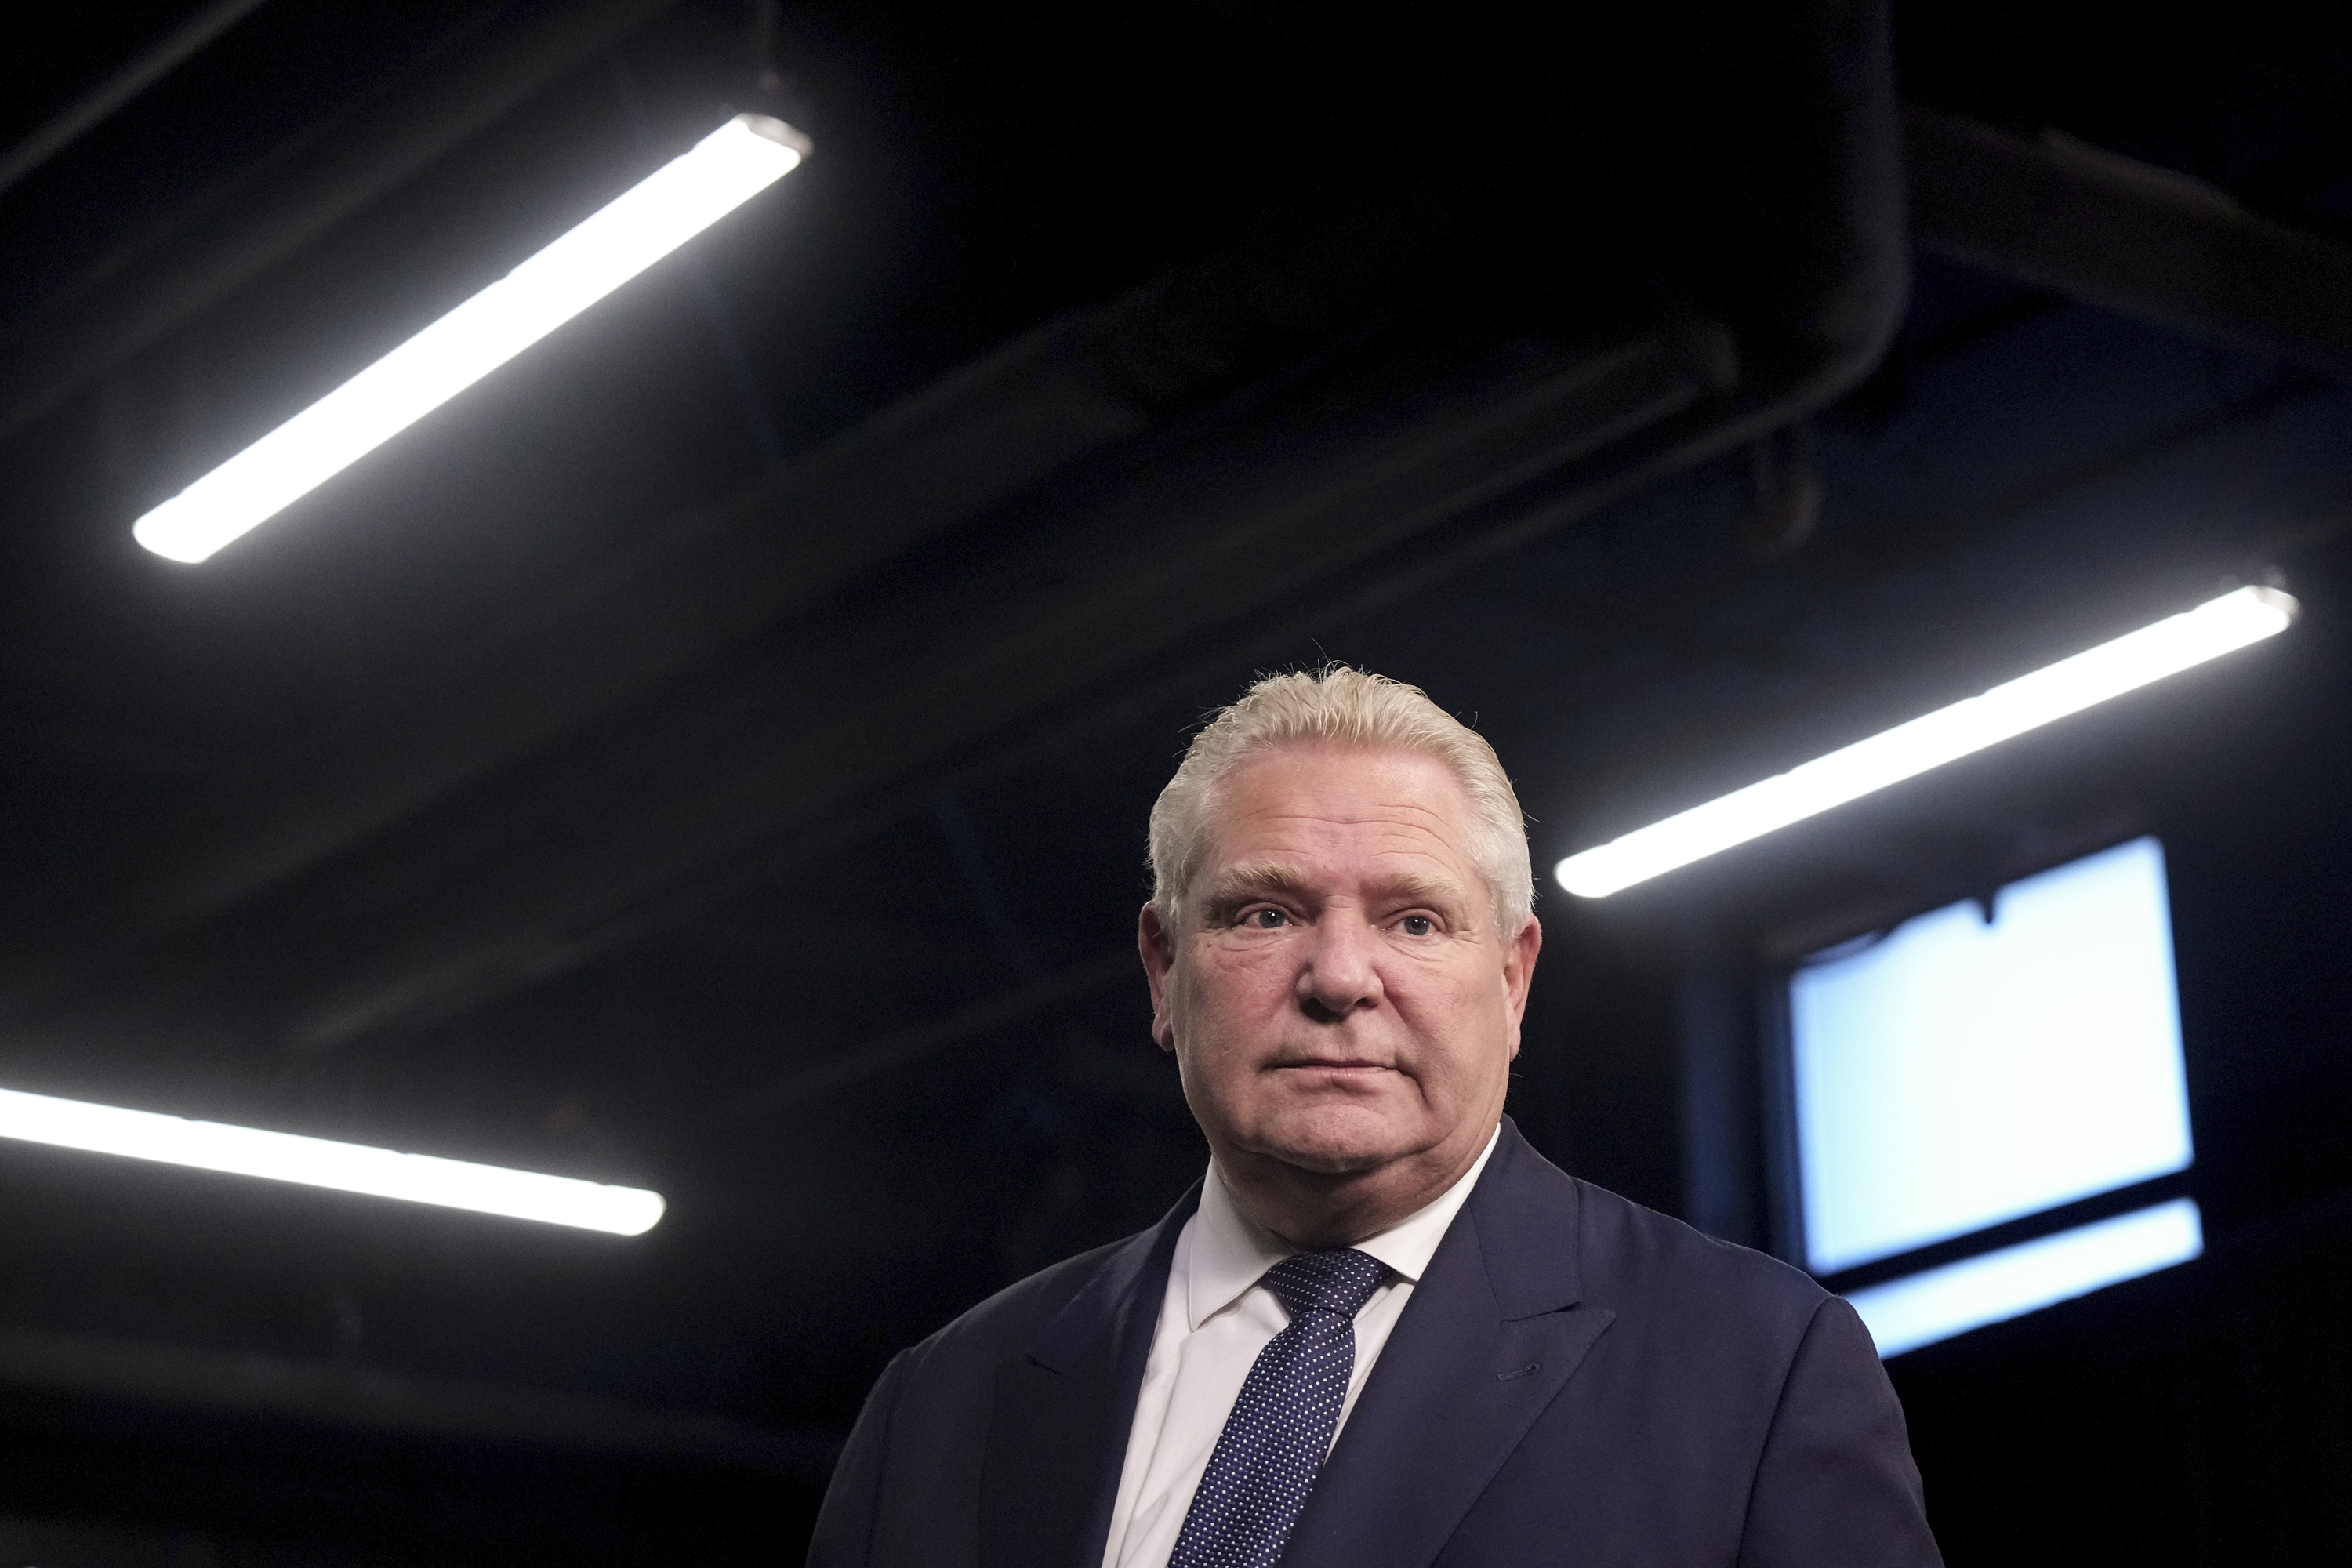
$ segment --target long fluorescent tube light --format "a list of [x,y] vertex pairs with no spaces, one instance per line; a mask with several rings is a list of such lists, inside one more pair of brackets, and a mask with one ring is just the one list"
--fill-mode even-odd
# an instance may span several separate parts
[[779,120],[744,113],[730,120],[697,144],[330,394],[136,521],[133,537],[152,552],[190,563],[204,561],[572,319],[799,165],[811,151],[808,140]]
[[2300,611],[2293,596],[2268,587],[2250,585],[1769,778],[1560,860],[1554,875],[1566,890],[1587,898],[1603,897],[1809,817],[2284,630]]
[[666,1200],[649,1191],[436,1157],[0,1089],[0,1137],[76,1150],[104,1153],[630,1236],[645,1233],[664,1215]]

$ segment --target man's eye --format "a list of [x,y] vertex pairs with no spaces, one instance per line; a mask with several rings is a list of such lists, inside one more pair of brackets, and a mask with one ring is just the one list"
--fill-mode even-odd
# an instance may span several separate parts
[[1278,929],[1287,923],[1286,916],[1281,910],[1270,908],[1263,908],[1250,911],[1244,918],[1244,922],[1256,929],[1266,930]]
[[1400,923],[1406,935],[1416,937],[1426,936],[1433,931],[1433,924],[1429,917],[1416,914],[1405,916]]

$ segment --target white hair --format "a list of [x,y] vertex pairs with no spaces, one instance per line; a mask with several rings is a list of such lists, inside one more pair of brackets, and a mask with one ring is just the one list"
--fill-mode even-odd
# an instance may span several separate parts
[[1245,762],[1277,749],[1320,745],[1412,752],[1440,761],[1462,784],[1469,805],[1472,859],[1489,883],[1499,933],[1507,940],[1532,918],[1533,878],[1523,813],[1492,745],[1415,687],[1335,662],[1316,670],[1263,677],[1206,724],[1194,739],[1150,813],[1149,855],[1154,879],[1152,903],[1171,930],[1180,925],[1181,906],[1207,848],[1204,839],[1212,800],[1218,788]]

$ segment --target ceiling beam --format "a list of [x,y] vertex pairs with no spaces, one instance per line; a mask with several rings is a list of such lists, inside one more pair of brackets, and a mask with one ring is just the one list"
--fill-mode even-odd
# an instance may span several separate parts
[[0,438],[11,435],[369,205],[668,6],[674,0],[582,0],[575,4],[513,7],[445,58],[436,54],[329,122],[312,127],[213,190],[204,191],[62,287],[0,321]]
[[265,0],[215,0],[154,40],[0,156],[0,193],[6,190],[100,124],[257,8]]
[[1915,232],[1921,247],[1949,259],[2162,327],[2338,375],[2352,374],[2352,248],[2242,210],[2226,193],[2202,182],[2051,132],[2037,140],[1931,109],[1912,105],[1905,114]]

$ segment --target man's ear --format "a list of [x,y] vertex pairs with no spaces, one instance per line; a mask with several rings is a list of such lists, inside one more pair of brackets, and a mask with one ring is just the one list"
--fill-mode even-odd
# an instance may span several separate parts
[[1542,942],[1540,923],[1531,916],[1507,947],[1504,956],[1504,979],[1507,989],[1508,1017],[1507,1032],[1510,1055],[1515,1058],[1520,1047],[1520,1027],[1537,961]]
[[1150,986],[1153,1012],[1152,1037],[1163,1050],[1173,1050],[1173,1029],[1170,1001],[1170,976],[1174,960],[1173,934],[1165,927],[1154,904],[1147,900],[1139,915],[1138,948]]

